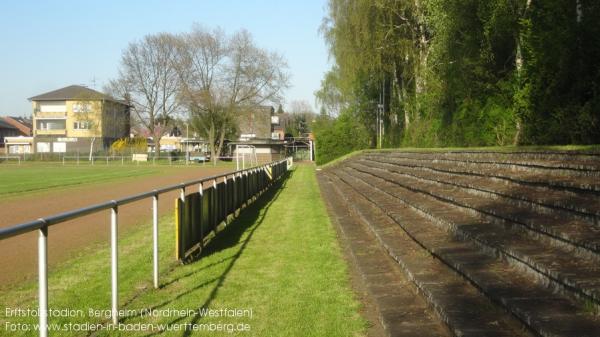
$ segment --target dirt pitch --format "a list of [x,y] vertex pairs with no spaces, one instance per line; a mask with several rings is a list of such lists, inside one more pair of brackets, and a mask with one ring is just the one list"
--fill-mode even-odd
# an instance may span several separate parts
[[[47,192],[30,196],[25,196],[5,201],[0,201],[0,226],[5,227],[70,210],[155,189],[169,185],[231,171],[229,168],[216,168],[204,167],[199,169],[183,168],[176,174],[150,176],[132,180],[104,183],[63,189],[57,192]],[[101,242],[109,243],[110,227],[108,210],[97,213],[50,227],[48,245],[49,273],[53,272],[51,267],[65,260],[87,246]],[[0,241],[0,288],[6,288],[17,282],[31,279],[37,275],[37,231]],[[149,236],[151,232],[151,199],[146,199],[119,208],[119,235],[123,235],[130,227],[137,225],[148,225]],[[173,213],[174,200],[179,193],[175,191],[162,195],[159,199],[159,216]],[[162,247],[162,249],[173,249],[173,247]]]

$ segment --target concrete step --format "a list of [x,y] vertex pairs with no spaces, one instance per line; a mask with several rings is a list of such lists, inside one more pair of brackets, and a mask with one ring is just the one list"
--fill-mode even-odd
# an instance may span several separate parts
[[598,160],[600,154],[600,150],[571,151],[549,150],[543,150],[539,151],[531,150],[500,151],[496,150],[478,149],[471,150],[469,149],[453,150],[441,149],[438,151],[431,151],[429,150],[423,151],[415,149],[410,151],[396,150],[375,150],[370,152],[375,154],[398,153],[411,153],[425,155],[430,155],[434,154],[440,156],[452,157],[481,158],[494,160],[517,159],[551,161],[593,162]]
[[416,167],[399,163],[391,163],[382,158],[371,157],[367,159],[356,160],[371,164],[379,164],[392,172],[407,174],[420,178],[467,188],[478,194],[488,198],[503,198],[512,199],[515,205],[526,205],[530,207],[539,209],[543,212],[563,212],[570,216],[582,217],[597,224],[600,220],[600,197],[582,195],[567,191],[520,184],[512,181],[488,178],[477,175],[465,174],[444,171],[433,166],[424,166]]
[[[556,240],[558,245],[572,245],[574,249],[579,249],[581,254],[587,255],[591,254],[595,256],[600,252],[600,226],[589,218],[574,216],[564,212],[552,212],[547,209],[543,210],[529,203],[505,197],[490,198],[471,188],[465,188],[454,183],[450,183],[438,178],[425,177],[420,173],[416,174],[408,173],[402,168],[396,168],[383,166],[378,163],[370,163],[358,160],[348,165],[359,170],[376,170],[385,176],[384,179],[393,182],[429,195],[439,200],[455,205],[464,209],[474,211],[485,217],[490,221],[502,224],[508,223],[522,226],[539,234],[546,235]],[[450,193],[446,192],[450,188]]]
[[600,176],[600,163],[598,160],[599,155],[592,155],[584,157],[564,154],[558,158],[554,158],[547,156],[524,156],[517,153],[495,154],[483,154],[480,152],[461,152],[424,153],[408,152],[389,152],[393,157],[408,158],[433,159],[459,163],[464,162],[479,164],[490,164],[507,167],[517,170],[535,171],[545,173],[557,173],[570,175],[595,176]]
[[437,259],[432,259],[429,254],[397,226],[394,221],[381,212],[369,202],[340,181],[336,175],[328,176],[331,181],[331,186],[337,191],[338,195],[350,205],[355,219],[360,219],[377,239],[379,243],[404,271],[405,277],[412,281],[414,285],[437,314],[439,318],[445,322],[453,334],[457,336],[527,336],[531,334],[524,328],[522,323],[492,303],[472,285],[454,272]]
[[540,237],[522,227],[489,220],[490,217],[482,217],[470,208],[463,208],[452,202],[446,202],[446,197],[458,199],[459,190],[444,194],[443,190],[437,189],[421,182],[398,178],[393,174],[356,164],[349,164],[349,168],[354,169],[350,173],[380,189],[389,195],[430,217],[441,226],[466,240],[472,240],[486,250],[505,259],[516,266],[525,269],[561,293],[590,301],[600,306],[600,258],[596,255],[584,254],[572,248]]
[[457,160],[448,160],[438,157],[432,155],[427,157],[401,154],[384,153],[386,154],[366,154],[363,158],[369,159],[371,158],[383,160],[390,163],[416,168],[425,167],[449,173],[469,175],[502,180],[517,183],[523,185],[534,186],[585,194],[589,193],[596,196],[600,195],[600,179],[596,176],[583,174],[579,175],[574,175],[568,172],[557,170],[538,170],[528,167],[508,164],[494,163],[479,163],[475,161]]
[[[600,334],[600,321],[584,303],[575,300],[569,296],[558,294],[551,288],[536,274],[529,273],[515,264],[508,263],[503,258],[497,257],[480,244],[458,235],[449,227],[445,226],[429,213],[414,208],[412,203],[421,204],[428,204],[431,198],[415,193],[410,203],[404,202],[386,191],[394,187],[369,175],[350,168],[331,172],[338,177],[346,195],[359,195],[371,204],[371,209],[363,213],[365,217],[370,216],[369,225],[376,228],[386,221],[392,221],[385,228],[374,229],[375,232],[380,231],[379,239],[394,257],[394,249],[402,249],[409,244],[406,240],[401,241],[398,234],[400,228],[415,244],[447,265],[450,269],[470,282],[485,296],[495,303],[499,304],[537,334],[544,336],[592,336]],[[436,215],[446,214],[451,217],[456,215],[452,206],[436,205]],[[431,295],[430,301],[443,300],[447,291]],[[405,268],[410,275],[411,268],[419,269],[425,258]],[[469,218],[464,217],[464,224],[473,224]],[[440,275],[436,279],[444,279],[448,274]],[[352,200],[356,203],[361,199],[355,196]]]
[[401,268],[387,253],[368,228],[365,227],[353,207],[349,205],[346,199],[334,187],[329,178],[324,175],[319,175],[318,177],[322,192],[332,219],[343,235],[351,254],[353,264],[357,267],[370,298],[374,302],[382,326],[387,336],[449,336],[453,335],[418,293],[413,283],[405,277]]

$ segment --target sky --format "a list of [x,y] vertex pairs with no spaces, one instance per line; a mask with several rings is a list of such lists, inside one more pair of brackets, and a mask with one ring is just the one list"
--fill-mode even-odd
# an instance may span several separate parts
[[326,11],[326,0],[281,1],[245,0],[168,0],[41,1],[20,0],[16,1],[1,1],[0,6],[0,115],[27,116],[31,115],[31,104],[26,98],[74,84],[81,84],[99,90],[110,80],[117,76],[122,51],[129,43],[140,39],[145,35],[160,32],[180,33],[190,30],[195,23],[207,28],[221,27],[229,34],[241,29],[249,30],[259,47],[280,53],[287,59],[291,76],[291,88],[285,92],[285,106],[294,100],[306,100],[316,109],[314,93],[319,87],[323,75],[329,68],[328,53],[323,39],[318,30]]

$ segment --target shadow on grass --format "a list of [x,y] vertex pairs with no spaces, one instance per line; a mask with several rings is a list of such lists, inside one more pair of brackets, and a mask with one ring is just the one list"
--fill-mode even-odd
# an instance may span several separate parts
[[[290,171],[279,181],[262,195],[253,203],[243,210],[236,219],[229,224],[222,230],[218,234],[205,248],[201,255],[199,260],[216,253],[239,245],[239,249],[231,256],[182,276],[163,285],[166,286],[173,283],[192,276],[211,266],[229,261],[229,263],[223,272],[219,275],[205,282],[183,292],[168,300],[154,306],[150,310],[157,309],[173,303],[175,301],[200,289],[216,282],[213,288],[204,302],[195,308],[207,308],[216,297],[225,280],[237,261],[242,255],[247,245],[251,240],[255,232],[260,226],[273,203],[282,191],[286,188],[287,182],[293,175],[293,171]],[[189,317],[182,316],[168,323],[170,325],[179,323]],[[193,318],[190,324],[197,324],[202,317],[196,314]],[[193,331],[187,330],[182,333],[183,337],[191,336]],[[164,331],[147,334],[146,337],[161,335]],[[247,237],[242,241],[242,236],[248,231]],[[199,261],[191,263],[192,266]]]

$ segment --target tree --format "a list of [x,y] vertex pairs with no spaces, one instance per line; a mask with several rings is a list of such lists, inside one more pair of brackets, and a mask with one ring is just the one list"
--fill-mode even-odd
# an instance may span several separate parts
[[600,141],[600,74],[597,70],[600,57],[600,2],[579,0],[574,1],[554,0],[541,1],[523,0],[416,0],[408,1],[386,0],[329,0],[328,12],[321,29],[334,62],[330,71],[325,74],[320,89],[315,93],[318,103],[336,115],[343,111],[351,114],[366,126],[373,139],[377,107],[383,106],[384,144],[388,146],[453,146],[531,144],[596,143]]
[[90,145],[88,157],[89,162],[93,160],[93,156],[94,146],[98,135],[102,133],[101,129],[102,115],[102,106],[100,98],[83,94],[78,97],[77,101],[73,106],[73,111],[76,117],[74,129],[79,130],[84,130],[88,133],[90,140]]
[[276,112],[278,114],[283,114],[284,112],[283,108],[281,104],[280,105],[279,103],[278,108]]
[[305,100],[293,100],[290,104],[289,113],[283,118],[282,126],[284,129],[286,134],[289,134],[295,137],[299,137],[310,132],[312,122],[316,120],[316,115],[311,105]]
[[177,45],[178,56],[177,69],[182,85],[182,99],[190,109],[192,124],[198,133],[207,138],[210,148],[212,161],[215,165],[221,152],[226,136],[231,134],[236,128],[235,116],[242,110],[255,107],[267,103],[279,103],[283,90],[289,86],[289,77],[286,71],[287,65],[282,56],[257,47],[247,31],[242,30],[229,37],[220,29],[209,31],[197,26],[189,33],[183,34]]
[[147,35],[140,41],[133,42],[123,51],[118,79],[110,81],[109,90],[128,101],[141,125],[147,129],[152,136],[155,144],[155,156],[160,157],[160,141],[175,116],[179,111],[180,104],[178,97],[180,92],[179,79],[175,66],[176,56],[176,37],[165,32],[153,35]]

